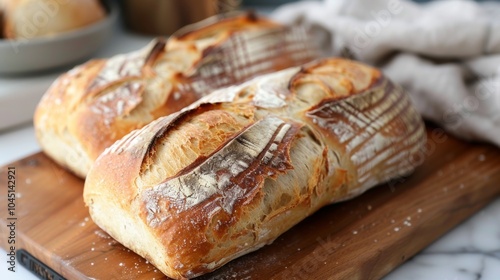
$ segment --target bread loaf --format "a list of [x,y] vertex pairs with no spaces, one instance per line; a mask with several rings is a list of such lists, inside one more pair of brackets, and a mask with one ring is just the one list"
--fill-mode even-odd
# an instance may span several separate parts
[[304,30],[283,26],[252,14],[244,14],[222,19],[213,18],[181,30],[167,40],[158,39],[142,50],[104,60],[93,60],[68,72],[56,80],[41,100],[35,113],[34,122],[37,138],[43,150],[56,161],[81,177],[85,177],[92,163],[102,151],[129,132],[145,125],[157,118],[177,111],[193,102],[214,89],[242,82],[258,74],[271,72],[302,64],[314,58],[316,53],[308,46]]
[[426,139],[422,120],[402,88],[389,81],[380,71],[353,61],[333,58],[313,62],[304,66],[258,77],[241,85],[218,90],[179,112],[159,119],[141,129],[132,132],[106,150],[97,160],[87,177],[84,190],[84,200],[95,223],[124,245],[148,260],[168,276],[176,279],[191,278],[214,270],[235,258],[273,242],[278,236],[324,205],[351,198],[378,184],[409,173],[415,168],[420,151]]
[[55,35],[87,26],[105,18],[106,12],[99,0],[3,0],[5,8],[5,25],[4,29],[5,37],[9,39],[31,39],[39,37]]

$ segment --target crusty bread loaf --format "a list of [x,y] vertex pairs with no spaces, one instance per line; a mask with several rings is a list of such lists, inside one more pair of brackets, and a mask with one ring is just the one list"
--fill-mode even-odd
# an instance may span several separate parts
[[271,72],[302,64],[315,57],[315,53],[305,42],[306,37],[302,30],[281,25],[249,13],[223,19],[212,18],[181,30],[167,40],[159,39],[140,51],[114,57],[108,60],[93,60],[61,76],[44,95],[35,112],[34,121],[37,137],[43,150],[56,161],[81,177],[85,177],[92,163],[102,151],[129,132],[145,125],[157,118],[177,111],[193,102],[214,89],[242,82],[258,74]]
[[31,39],[39,37],[54,35],[73,30],[89,25],[105,18],[106,12],[99,0],[66,0],[62,1],[50,0],[3,0],[5,8],[5,22],[4,33],[6,38],[11,39]]
[[413,159],[420,154],[426,139],[422,120],[402,88],[389,81],[380,71],[353,61],[333,58],[313,62],[301,68],[293,68],[259,77],[241,85],[219,90],[177,113],[159,119],[144,127],[129,134],[109,148],[98,158],[87,177],[84,190],[84,199],[94,222],[120,242],[148,260],[168,276],[177,279],[194,277],[214,270],[235,258],[272,242],[282,233],[324,205],[351,198],[382,182],[410,173],[419,161]]

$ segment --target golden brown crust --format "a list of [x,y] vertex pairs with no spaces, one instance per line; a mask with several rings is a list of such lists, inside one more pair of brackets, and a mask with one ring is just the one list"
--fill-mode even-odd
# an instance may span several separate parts
[[[422,121],[402,89],[385,78],[379,70],[348,60],[332,58],[314,62],[300,68],[293,68],[256,78],[242,85],[219,90],[205,97],[178,113],[159,119],[119,141],[101,155],[87,177],[84,192],[84,198],[96,223],[125,245],[146,258],[167,275],[177,279],[194,277],[212,271],[237,257],[270,243],[282,233],[324,205],[353,197],[380,183],[409,172],[416,166],[409,159],[424,145],[425,137]],[[109,220],[116,219],[131,226],[126,232]],[[140,241],[133,239],[140,233],[148,237]],[[116,164],[121,164],[119,171],[114,169]]]
[[[134,129],[140,128],[157,118],[180,110],[214,89],[242,82],[258,74],[269,72],[300,64],[315,56],[314,52],[305,50],[302,45],[302,51],[286,50],[283,41],[291,29],[262,18],[255,18],[245,14],[199,25],[183,35],[170,37],[167,42],[159,37],[147,47],[139,51],[102,60],[92,61],[74,69],[60,77],[47,92],[37,108],[34,120],[37,136],[42,147],[51,157],[81,177],[85,177],[91,164],[104,149]],[[58,151],[57,146],[68,146],[63,154]],[[234,42],[245,42],[241,47]],[[271,49],[261,49],[267,45]]]
[[186,41],[184,40],[192,41],[202,39],[210,36],[211,37],[226,36],[245,28],[275,28],[281,26],[277,23],[272,21],[258,16],[253,12],[244,12],[246,13],[238,12],[233,12],[233,15],[228,17],[216,17],[210,18],[195,24],[190,25],[180,29],[171,36],[175,41]]
[[106,15],[106,11],[99,0],[76,0],[54,1],[24,0],[2,0],[0,3],[0,11],[4,7],[5,13],[5,21],[4,32],[5,38],[16,40],[21,40],[32,39],[37,37],[58,35],[58,34],[78,29],[89,25],[104,19]]

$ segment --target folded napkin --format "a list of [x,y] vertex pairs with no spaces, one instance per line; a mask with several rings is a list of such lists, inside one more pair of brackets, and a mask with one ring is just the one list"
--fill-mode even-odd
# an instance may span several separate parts
[[381,68],[385,74],[408,90],[414,103],[425,119],[435,122],[457,136],[472,140],[488,141],[500,146],[500,3],[496,2],[477,3],[472,1],[438,1],[422,4],[401,0],[327,0],[299,2],[280,7],[272,15],[273,19],[286,23],[303,23],[316,33],[326,54],[347,56]]

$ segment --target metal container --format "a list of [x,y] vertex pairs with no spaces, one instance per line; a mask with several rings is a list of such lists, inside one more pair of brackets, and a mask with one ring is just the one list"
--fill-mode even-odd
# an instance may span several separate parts
[[223,13],[237,9],[239,7],[241,0],[123,0],[122,3],[125,21],[128,28],[135,32],[153,35],[169,35],[185,25],[193,23],[219,13]]

